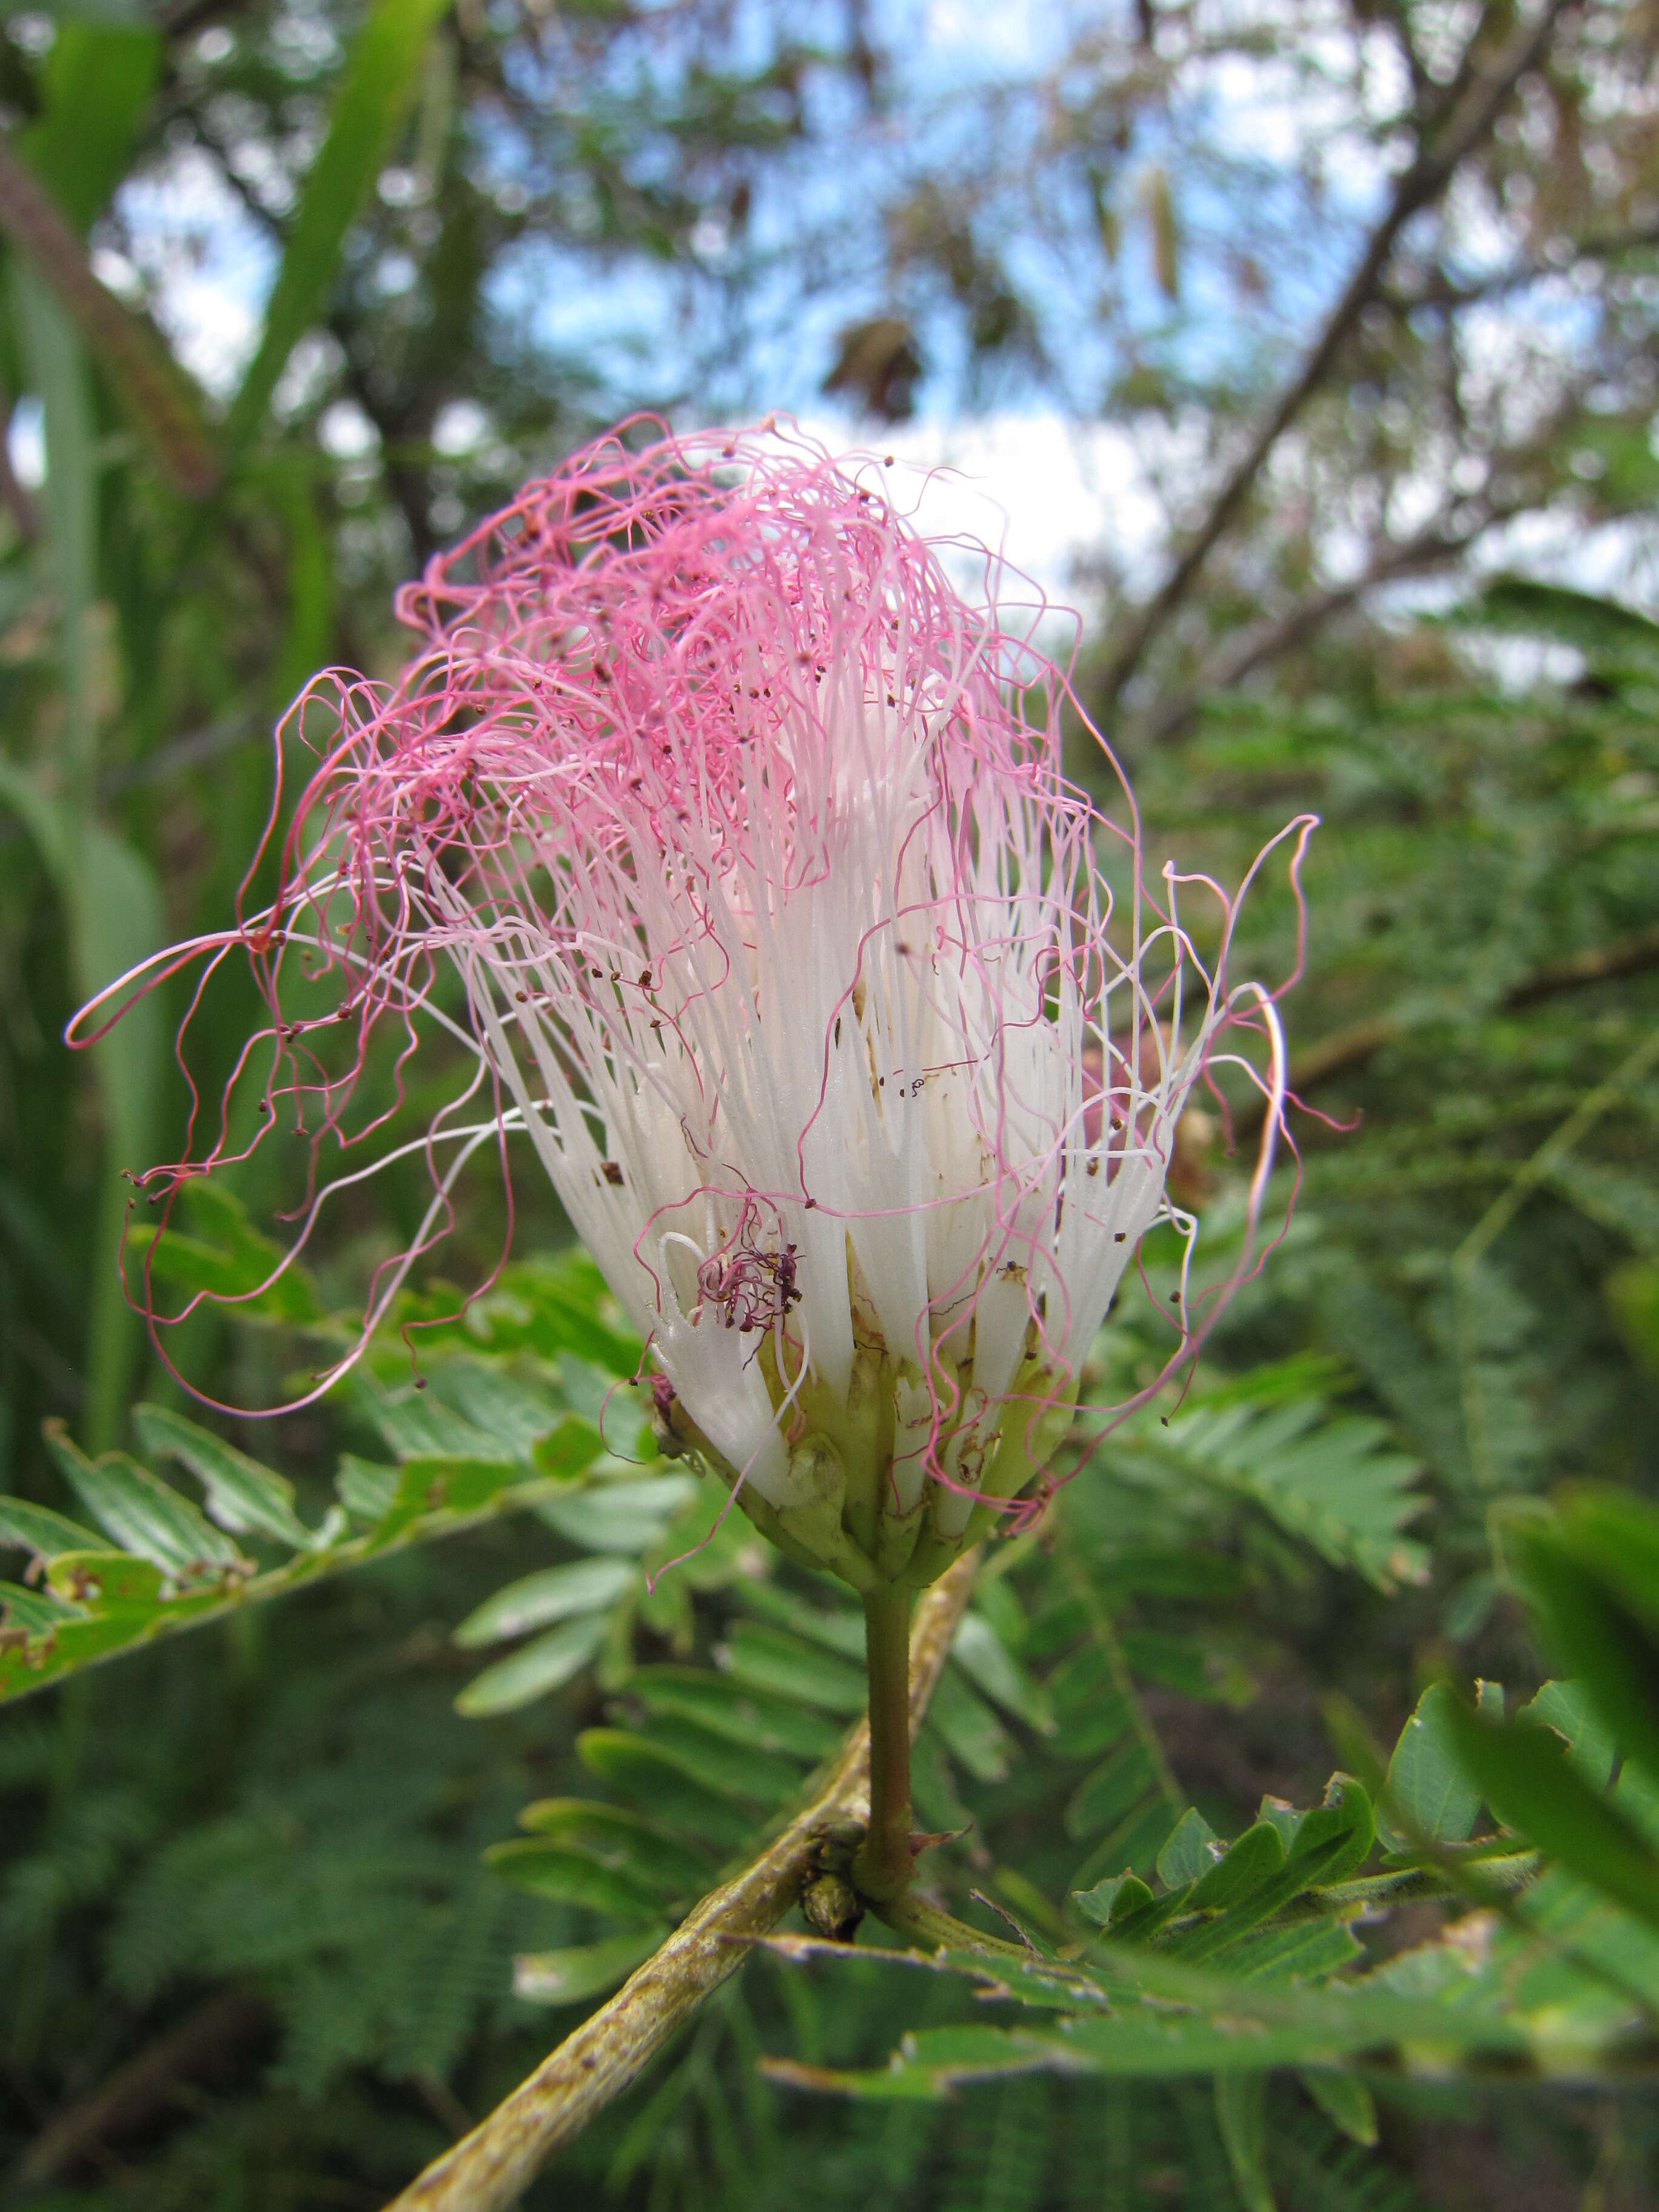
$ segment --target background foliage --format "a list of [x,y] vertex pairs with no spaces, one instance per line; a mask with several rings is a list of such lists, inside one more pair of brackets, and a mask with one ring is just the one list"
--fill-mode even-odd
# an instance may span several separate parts
[[[532,468],[635,404],[696,416],[833,400],[858,420],[1042,404],[1110,421],[1140,456],[1152,551],[1101,548],[1079,694],[1129,757],[1156,853],[1231,876],[1294,807],[1316,806],[1310,971],[1291,1006],[1304,1097],[1303,1185],[1289,1233],[1179,1405],[1153,1407],[1093,1459],[1034,1540],[994,1549],[919,1753],[921,1814],[967,1835],[933,1861],[954,1908],[982,1892],[1048,1949],[1097,1947],[1034,1993],[1047,2021],[1148,1986],[1236,2017],[1245,1971],[1287,2063],[1240,2073],[1202,2040],[1155,2068],[1074,2029],[1063,2064],[1011,1997],[863,1960],[757,1959],[530,2201],[574,2188],[665,2208],[830,2205],[1638,2206],[1659,2183],[1650,2075],[1654,2008],[1650,1526],[1610,1503],[1532,1504],[1586,1478],[1639,1500],[1659,1485],[1658,628],[1648,617],[1659,192],[1651,15],[1639,5],[1083,9],[979,53],[939,14],[835,6],[182,5],[9,16],[0,46],[1,400],[15,433],[0,482],[0,1359],[7,1566],[0,1726],[0,2152],[42,2206],[375,2204],[507,2089],[829,1752],[860,1698],[850,1620],[732,1529],[649,1592],[643,1574],[704,1533],[713,1508],[611,1389],[632,1363],[546,1192],[522,1178],[515,1267],[472,1326],[425,1340],[420,1393],[395,1333],[352,1390],[278,1425],[212,1423],[153,1364],[109,1267],[132,1167],[165,1152],[182,1107],[160,1009],[77,1060],[58,1041],[78,999],[158,942],[224,923],[270,799],[270,722],[313,666],[391,664],[390,586]],[[184,1346],[191,1376],[249,1405],[307,1366],[414,1199],[384,1183],[282,1308]],[[1191,1902],[1221,1837],[1345,1850],[1382,1807],[1369,1858],[1314,1863],[1252,1923],[1243,1858],[1224,1905]],[[222,1285],[250,1263],[281,1189],[252,1176],[157,1264]],[[1458,1957],[1460,2026],[1379,2014],[1364,2077],[1334,2071],[1322,1976],[1371,1977],[1370,2002],[1443,2002]],[[1218,1271],[1237,1226],[1238,1178],[1217,1112],[1188,1117],[1178,1172]],[[1524,1708],[1555,1670],[1579,1679],[1534,1711],[1572,1743],[1581,1802],[1524,1728],[1463,1740],[1446,1691],[1486,1679]],[[1158,1366],[1168,1254],[1097,1348],[1096,1397]],[[500,1242],[500,1198],[481,1177],[443,1267],[474,1281]],[[1284,974],[1294,917],[1267,885],[1248,911],[1248,962]],[[52,1686],[50,1669],[197,1612],[211,1622]],[[1497,1876],[1520,1837],[1556,1861],[1522,1917]],[[191,285],[231,236],[243,256],[203,310]],[[966,2068],[986,2079],[952,2101],[909,2094]]]

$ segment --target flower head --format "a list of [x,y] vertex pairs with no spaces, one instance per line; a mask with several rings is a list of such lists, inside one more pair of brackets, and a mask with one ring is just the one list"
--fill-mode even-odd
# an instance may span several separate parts
[[[459,1148],[435,1180],[434,1225],[462,1156],[501,1131],[523,1133],[651,1355],[664,1441],[702,1455],[775,1540],[854,1582],[931,1579],[988,1516],[1025,1499],[1072,1417],[1083,1359],[1145,1232],[1162,1216],[1176,1123],[1229,1019],[1273,1018],[1265,994],[1229,985],[1225,952],[1204,967],[1177,920],[1173,873],[1156,900],[1141,879],[1138,823],[1114,822],[1060,770],[1061,675],[1021,635],[971,608],[870,472],[849,473],[801,443],[763,436],[594,445],[433,563],[398,604],[421,647],[395,685],[324,678],[338,735],[298,809],[276,902],[235,937],[252,955],[272,1014],[270,1097],[298,1089],[336,1135],[371,1026],[433,1017],[468,1048],[485,1119],[439,1126]],[[327,1073],[321,1017],[284,1015],[286,966],[333,975],[355,1056],[344,1076]],[[465,1020],[442,1013],[434,980],[447,965],[465,988]]]

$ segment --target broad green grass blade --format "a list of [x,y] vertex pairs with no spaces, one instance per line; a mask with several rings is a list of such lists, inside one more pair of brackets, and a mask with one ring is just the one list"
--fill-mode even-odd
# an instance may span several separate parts
[[162,42],[155,30],[139,22],[69,22],[60,29],[40,74],[45,111],[20,138],[25,155],[70,218],[83,231],[102,210],[127,168],[135,141],[159,79]]
[[[76,988],[88,999],[161,944],[165,933],[159,885],[149,863],[91,817],[98,738],[88,686],[89,616],[96,589],[96,469],[94,426],[84,356],[64,313],[33,271],[20,267],[12,272],[31,378],[44,397],[48,467],[44,503],[50,561],[58,600],[66,732],[64,797],[55,806],[14,769],[7,776],[4,793],[23,813],[56,877],[70,925],[71,957]],[[138,1333],[116,1268],[116,1254],[129,1194],[121,1172],[149,1164],[161,1051],[161,1018],[153,1000],[145,1000],[94,1048],[106,1144],[85,1352],[85,1435],[95,1450],[116,1441]]]
[[307,177],[268,307],[261,341],[231,409],[227,434],[232,453],[240,453],[257,432],[274,389],[294,346],[322,311],[335,276],[346,232],[369,194],[414,95],[428,36],[447,0],[378,0],[353,43],[335,100],[326,137]]

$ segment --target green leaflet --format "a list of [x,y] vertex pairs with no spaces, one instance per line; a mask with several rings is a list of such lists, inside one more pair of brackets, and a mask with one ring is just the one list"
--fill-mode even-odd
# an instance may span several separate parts
[[1583,1689],[1603,1724],[1650,1776],[1659,1778],[1659,1515],[1645,1501],[1600,1486],[1581,1486],[1566,1492],[1548,1520],[1534,1515],[1512,1516],[1504,1534],[1541,1616],[1550,1644]]
[[769,1810],[781,1805],[799,1790],[804,1775],[799,1761],[732,1738],[726,1732],[709,1729],[697,1717],[659,1712],[647,1714],[635,1727],[639,1736],[672,1753],[691,1774],[724,1795],[739,1796]]
[[1186,1810],[1157,1856],[1156,1866],[1158,1876],[1169,1889],[1199,1884],[1202,1877],[1216,1869],[1225,1849],[1208,1824],[1194,1808]]
[[110,1452],[94,1462],[82,1455],[59,1427],[47,1432],[55,1459],[91,1518],[113,1543],[186,1580],[218,1573],[250,1574],[253,1568],[224,1533],[214,1527],[194,1504],[125,1455]]
[[659,1923],[636,1932],[615,1936],[590,1945],[537,1954],[521,1954],[514,1960],[514,1990],[516,1996],[532,2002],[550,2006],[574,2005],[608,1993],[654,1953],[669,1930]]
[[1516,1717],[1522,1722],[1533,1721],[1553,1729],[1565,1743],[1570,1763],[1593,1788],[1606,1789],[1612,1781],[1616,1751],[1612,1735],[1597,1719],[1583,1684],[1552,1680]]
[[63,1553],[92,1548],[96,1541],[90,1531],[53,1510],[23,1499],[0,1494],[0,1544],[21,1548],[46,1561]]
[[609,1802],[572,1799],[547,1799],[532,1802],[520,1813],[520,1824],[535,1835],[582,1850],[603,1864],[620,1868],[665,1896],[690,1899],[709,1886],[713,1864],[702,1851],[666,1834],[637,1813]]
[[588,1665],[599,1651],[608,1626],[603,1612],[566,1620],[479,1674],[454,1699],[456,1711],[473,1719],[516,1710],[563,1686]]
[[1266,2075],[1231,2069],[1218,2075],[1215,2094],[1218,2120],[1240,2200],[1246,2212],[1275,2212],[1274,2200],[1267,2173]]
[[[526,1599],[511,1586],[480,1615],[492,1636],[522,1633],[537,1604],[546,1635],[486,1672],[461,1695],[465,1711],[504,1713],[570,1679],[597,1656],[617,1607],[638,1586],[639,1570],[627,1553],[659,1537],[696,1490],[689,1477],[611,1479],[587,1493],[579,1489],[581,1465],[603,1453],[596,1426],[562,1406],[556,1382],[491,1370],[471,1339],[457,1338],[432,1361],[429,1390],[358,1376],[358,1399],[400,1454],[396,1468],[343,1455],[336,1478],[340,1503],[310,1528],[297,1511],[293,1486],[282,1475],[169,1407],[140,1407],[133,1418],[144,1450],[186,1468],[207,1493],[207,1514],[151,1468],[119,1453],[89,1459],[59,1430],[50,1439],[61,1470],[92,1524],[83,1525],[48,1507],[0,1494],[0,1542],[48,1564],[54,1577],[43,1596],[20,1583],[0,1644],[0,1699],[23,1694],[78,1668],[389,1551],[455,1532],[497,1513],[552,1503],[589,1509],[572,1522],[606,1540],[613,1554],[547,1568]],[[215,1195],[192,1218],[213,1230],[215,1250],[242,1268],[269,1267],[269,1252],[234,1201]],[[244,1557],[238,1535],[276,1548],[274,1565]],[[560,1471],[547,1473],[531,1455],[548,1437]]]
[[162,58],[160,39],[146,24],[67,23],[54,43],[41,74],[46,100],[45,113],[20,137],[30,162],[77,226],[83,230],[102,210],[125,171],[142,117],[154,93]]
[[434,25],[443,10],[440,0],[378,0],[354,40],[331,110],[327,134],[307,173],[265,315],[260,343],[231,407],[225,438],[233,453],[240,451],[257,432],[282,371],[300,337],[324,313],[347,231],[378,174],[414,94],[421,59]]
[[1131,1738],[1082,1782],[1065,1811],[1066,1833],[1080,1839],[1100,1832],[1121,1819],[1143,1798],[1153,1782],[1154,1771],[1147,1748],[1139,1738]]
[[314,1532],[305,1528],[295,1512],[293,1485],[170,1408],[139,1404],[131,1415],[141,1443],[154,1455],[173,1458],[199,1480],[208,1493],[209,1511],[222,1527],[242,1534],[261,1534],[292,1550],[325,1549],[339,1536],[342,1523],[337,1513]]
[[1384,1797],[1389,1814],[1402,1825],[1408,1841],[1423,1838],[1434,1842],[1462,1842],[1471,1834],[1480,1808],[1480,1792],[1470,1783],[1457,1754],[1451,1711],[1457,1700],[1449,1685],[1438,1682],[1425,1691],[1402,1732],[1389,1764]]
[[386,1514],[398,1493],[398,1469],[366,1462],[351,1454],[343,1454],[337,1471],[336,1487],[343,1506],[356,1519],[377,1523]]
[[732,1593],[740,1609],[796,1638],[804,1638],[863,1666],[865,1631],[861,1609],[854,1605],[829,1607],[817,1603],[803,1603],[797,1596],[767,1582],[744,1579]]
[[[246,1318],[301,1325],[321,1321],[321,1310],[307,1275],[292,1265],[276,1273],[283,1257],[280,1248],[238,1224],[243,1233],[227,1243],[171,1228],[159,1231],[152,1223],[137,1220],[128,1229],[125,1251],[134,1285],[148,1285],[152,1293],[170,1292],[179,1304],[196,1295],[234,1301]],[[187,1209],[192,1219],[210,1212],[203,1197]],[[189,1187],[191,1194],[210,1188],[204,1181]]]
[[453,1642],[464,1648],[473,1648],[514,1638],[574,1616],[605,1610],[638,1585],[638,1570],[624,1559],[609,1556],[580,1560],[543,1570],[506,1586],[474,1610],[453,1632]]
[[[666,1475],[603,1484],[543,1502],[537,1509],[540,1518],[570,1542],[588,1549],[632,1555],[645,1552],[660,1540],[671,1522],[692,1504],[697,1495],[695,1480],[684,1475]],[[598,1430],[590,1430],[597,1451]]]
[[1005,1711],[1044,1734],[1053,1734],[1056,1725],[1051,1702],[1044,1689],[1010,1652],[981,1612],[965,1612],[952,1643],[952,1658],[984,1695]]
[[1559,1860],[1565,1868],[1654,1928],[1659,1928],[1659,1857],[1636,1824],[1575,1771],[1560,1741],[1549,1729],[1517,1723],[1497,1725],[1455,1705],[1449,1713],[1455,1750],[1465,1771],[1501,1820]]
[[630,1378],[644,1357],[641,1345],[620,1322],[620,1311],[599,1269],[585,1252],[578,1249],[561,1255],[556,1263],[528,1261],[514,1270],[510,1286],[483,1301],[482,1315],[489,1341],[506,1349],[522,1346],[552,1361],[571,1353],[612,1377]]
[[83,1608],[48,1590],[40,1590],[0,1579],[0,1628],[21,1632],[26,1638],[40,1636],[53,1631],[61,1622],[82,1617]]
[[1368,2087],[1356,2074],[1336,2068],[1309,2067],[1299,2070],[1298,2077],[1304,2089],[1336,2126],[1354,2142],[1369,2148],[1377,2142],[1378,2129],[1376,2103]]
[[1221,1859],[1197,1879],[1189,1900],[1194,1909],[1224,1911],[1254,1892],[1282,1869],[1285,1856],[1285,1844],[1277,1828],[1268,1822],[1257,1822],[1227,1847]]
[[703,1728],[737,1743],[753,1745],[763,1751],[784,1753],[812,1762],[833,1753],[842,1737],[838,1726],[819,1712],[699,1668],[664,1666],[635,1668],[626,1679],[626,1690],[649,1710],[697,1720]]
[[494,1872],[519,1887],[550,1900],[637,1922],[655,1923],[660,1915],[660,1899],[657,1892],[619,1867],[606,1866],[586,1854],[555,1842],[528,1838],[491,1845],[483,1855]]
[[1328,1412],[1317,1398],[1293,1397],[1286,1403],[1261,1406],[1244,1397],[1212,1405],[1202,1400],[1160,1426],[1155,1410],[1140,1416],[1114,1438],[1110,1449],[1133,1461],[1137,1456],[1251,1498],[1284,1527],[1334,1564],[1352,1566],[1385,1591],[1425,1578],[1427,1556],[1422,1546],[1402,1533],[1425,1502],[1412,1489],[1419,1469],[1416,1460],[1394,1449],[1387,1425],[1369,1418]]
[[1073,1892],[1072,1901],[1086,1919],[1102,1929],[1111,1925],[1115,1917],[1119,1923],[1154,1902],[1154,1893],[1149,1885],[1133,1875],[1127,1873],[1103,1879],[1087,1892]]
[[586,1729],[577,1738],[577,1753],[587,1769],[650,1816],[678,1834],[725,1850],[740,1847],[752,1834],[752,1820],[726,1792],[709,1786],[681,1756],[636,1734],[616,1728]]
[[717,1662],[733,1682],[786,1699],[795,1699],[814,1708],[851,1717],[862,1710],[866,1690],[862,1671],[828,1654],[811,1650],[793,1636],[761,1625],[743,1621],[737,1623],[715,1656]]
[[947,1668],[940,1677],[929,1707],[927,1724],[940,1735],[952,1753],[973,1777],[982,1782],[1000,1781],[1008,1774],[1016,1748],[1014,1741],[988,1704],[953,1668]]

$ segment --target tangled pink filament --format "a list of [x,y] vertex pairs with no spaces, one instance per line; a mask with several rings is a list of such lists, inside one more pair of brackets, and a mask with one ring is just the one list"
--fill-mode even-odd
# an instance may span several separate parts
[[[1162,1216],[1176,1121],[1229,1022],[1267,1035],[1269,1114],[1250,1203],[1259,1206],[1284,1091],[1273,994],[1226,976],[1235,904],[1221,890],[1222,955],[1206,969],[1180,919],[1173,871],[1157,897],[1145,882],[1133,799],[1115,822],[1060,771],[1061,674],[1023,632],[973,611],[882,489],[800,441],[767,433],[733,438],[600,440],[441,557],[397,601],[420,649],[392,685],[334,672],[316,680],[287,720],[303,736],[321,708],[336,734],[293,813],[273,902],[238,928],[164,958],[248,957],[270,1018],[242,1054],[206,1150],[143,1179],[161,1200],[291,1118],[310,1148],[298,1250],[330,1195],[371,1170],[349,1166],[401,1108],[404,1073],[424,1027],[447,1034],[471,1073],[421,1140],[434,1190],[420,1232],[374,1281],[364,1336],[448,1220],[455,1176],[477,1149],[527,1136],[614,1291],[702,1432],[773,1503],[791,1497],[790,1408],[807,1382],[834,1395],[872,1346],[896,1368],[895,1482],[937,1480],[969,1502],[1010,1406],[1029,1420],[1074,1390],[1078,1367],[1147,1227]],[[391,1100],[351,1119],[374,1031],[398,1036]],[[236,1140],[232,1103],[250,1072],[262,1085],[258,1130]],[[1312,819],[1296,822],[1292,880]],[[325,1150],[349,1164],[325,1183]],[[464,1008],[438,988],[457,975]]]

